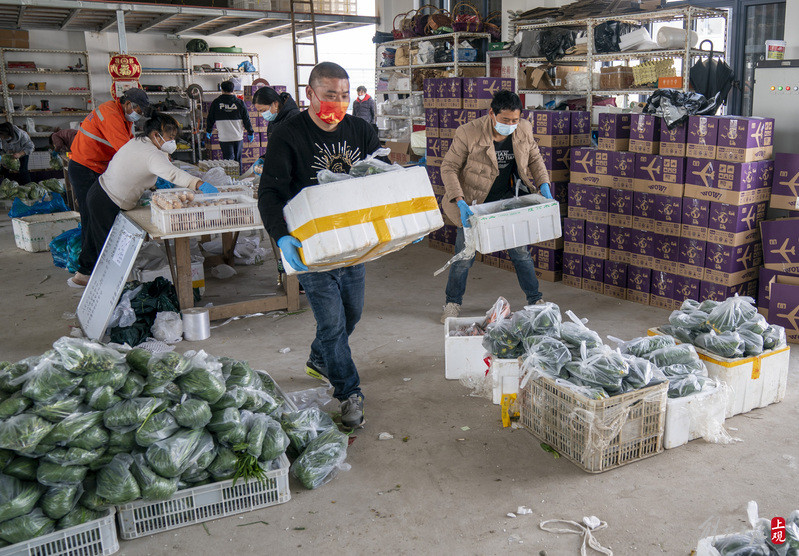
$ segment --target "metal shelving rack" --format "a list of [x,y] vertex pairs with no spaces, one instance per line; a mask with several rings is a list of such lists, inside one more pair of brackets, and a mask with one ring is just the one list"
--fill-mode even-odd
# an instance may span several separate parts
[[[682,60],[683,90],[687,92],[689,88],[688,72],[694,59],[709,55],[725,57],[728,32],[728,13],[722,10],[689,6],[682,8],[661,10],[637,14],[622,14],[611,16],[534,24],[518,24],[517,31],[534,30],[555,27],[568,27],[586,31],[587,45],[587,55],[561,57],[555,60],[555,64],[566,64],[571,65],[586,64],[588,72],[588,89],[575,91],[559,90],[517,89],[518,94],[534,94],[572,96],[586,95],[587,111],[592,109],[594,95],[605,96],[617,96],[648,95],[654,92],[657,88],[638,88],[619,90],[593,89],[593,77],[596,72],[595,64],[606,62],[620,62],[629,66],[631,61],[671,58]],[[597,25],[610,21],[616,21],[638,25],[667,22],[682,22],[682,28],[691,30],[695,21],[699,19],[724,18],[724,44],[720,50],[706,51],[692,48],[687,37],[683,48],[673,49],[593,54],[594,30]],[[530,63],[543,63],[548,61],[544,58],[518,58],[519,65]]]
[[[413,78],[413,70],[428,68],[453,68],[454,75],[460,75],[460,69],[470,67],[485,67],[485,76],[489,75],[489,68],[490,60],[487,55],[484,62],[464,62],[457,59],[457,45],[464,39],[477,39],[489,41],[491,36],[487,33],[477,33],[458,32],[454,33],[409,38],[380,43],[376,48],[376,74],[375,95],[383,95],[384,99],[390,95],[418,95],[422,95],[423,91],[407,90],[395,90],[381,91],[377,90],[380,74],[399,71],[409,71],[409,77]],[[440,40],[448,41],[453,44],[453,61],[449,62],[426,64],[414,64],[412,55],[410,51],[413,44],[423,41],[438,41]],[[409,65],[381,67],[378,55],[381,47],[400,47],[409,46]],[[380,115],[381,118],[406,120],[412,129],[413,121],[424,121],[424,116],[386,115]]]
[[[89,56],[87,51],[75,50],[62,50],[7,48],[0,48],[0,80],[2,80],[3,114],[9,122],[14,123],[14,118],[42,117],[59,118],[83,117],[91,112],[94,102],[93,93],[89,76]],[[7,66],[9,59],[8,54],[56,54],[82,57],[81,63],[85,63],[86,70],[73,71],[44,69],[30,70],[9,70]],[[49,90],[9,89],[9,76],[28,76],[44,78],[53,75],[62,76],[67,75],[82,76],[86,83],[86,90]],[[83,98],[86,103],[85,110],[48,110],[16,111],[14,105],[14,97],[20,97],[20,103],[27,96],[40,98],[53,97],[72,97]],[[53,132],[29,132],[30,137],[48,137]]]

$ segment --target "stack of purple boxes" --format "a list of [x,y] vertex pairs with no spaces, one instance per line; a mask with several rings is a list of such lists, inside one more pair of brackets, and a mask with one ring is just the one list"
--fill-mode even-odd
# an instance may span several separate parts
[[763,257],[758,224],[764,219],[773,173],[772,148],[773,118],[691,117],[687,125],[670,130],[656,116],[637,114],[599,114],[599,143],[608,149],[573,149],[571,159],[571,183],[569,187],[568,216],[564,224],[564,282],[575,287],[662,308],[674,309],[687,299],[724,299],[736,293],[754,295]]

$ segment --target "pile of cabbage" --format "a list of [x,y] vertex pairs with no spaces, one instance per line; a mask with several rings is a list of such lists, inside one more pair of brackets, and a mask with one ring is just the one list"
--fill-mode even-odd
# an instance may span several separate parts
[[[253,370],[246,362],[190,351],[182,355],[172,352],[153,354],[142,349],[100,344],[83,339],[65,337],[56,341],[49,352],[14,363],[0,362],[0,545],[12,544],[99,518],[106,508],[139,500],[165,500],[184,488],[230,479],[263,479],[266,472],[276,468],[299,426],[285,433],[280,420],[294,409],[267,373]],[[319,435],[305,433],[304,449]]]
[[31,182],[22,186],[16,181],[5,178],[0,184],[0,199],[12,200],[17,197],[22,200],[37,201],[42,199],[52,192],[64,194],[65,190],[63,180],[59,180],[54,178],[48,179],[41,182]]
[[572,311],[567,311],[568,320],[564,322],[559,307],[553,303],[530,306],[511,314],[507,301],[501,297],[486,315],[483,345],[493,356],[501,358],[522,358],[523,385],[531,378],[545,376],[591,399],[601,399],[668,382],[668,397],[673,398],[683,397],[702,390],[709,381],[707,370],[692,345],[678,344],[669,336],[646,336],[627,341],[610,338],[618,344],[615,349],[605,344],[599,334],[586,326],[587,320],[581,320]]

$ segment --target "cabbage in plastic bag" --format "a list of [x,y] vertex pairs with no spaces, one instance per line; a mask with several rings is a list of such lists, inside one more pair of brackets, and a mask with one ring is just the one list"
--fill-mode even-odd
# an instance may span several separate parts
[[138,483],[141,493],[141,497],[145,500],[166,500],[172,497],[177,490],[178,484],[178,480],[174,478],[169,479],[162,477],[154,471],[147,463],[144,454],[137,454],[133,456],[134,462],[131,468],[133,475]]
[[35,415],[25,413],[10,418],[6,420],[0,421],[0,448],[3,448],[20,452],[25,452],[34,448],[47,436],[54,426],[53,424]]
[[111,407],[104,412],[103,420],[106,427],[113,431],[126,432],[131,431],[141,426],[150,415],[159,411],[165,407],[164,401],[156,398],[141,397],[128,400],[124,400]]
[[23,482],[18,479],[4,474],[0,474],[0,522],[24,515],[32,511],[37,502],[41,497],[44,491],[40,485],[30,482]]
[[746,322],[755,318],[757,311],[752,298],[743,296],[736,295],[727,299],[716,306],[708,315],[707,322],[715,332],[734,331]]
[[698,347],[724,358],[733,358],[742,356],[744,354],[745,344],[741,337],[737,332],[729,331],[717,333],[713,330],[709,331],[711,332],[700,334],[696,337],[694,343]]
[[61,357],[62,366],[74,374],[83,375],[100,372],[108,372],[120,367],[124,362],[125,356],[114,349],[84,338],[62,337],[52,345],[55,350]]
[[172,412],[175,419],[178,424],[183,427],[194,430],[203,428],[208,425],[212,417],[211,409],[206,401],[197,399],[188,399],[173,408]]
[[155,443],[148,448],[146,452],[147,461],[154,471],[164,477],[171,478],[178,477],[204,454],[214,449],[214,444],[212,436],[203,430],[181,430],[170,437]]
[[79,485],[85,478],[88,471],[88,467],[75,465],[71,466],[65,466],[42,460],[38,463],[37,472],[37,481],[41,484],[47,486],[56,486]]
[[150,415],[140,427],[136,430],[135,435],[136,443],[140,446],[146,448],[158,441],[162,440],[169,437],[182,428],[176,421],[172,414],[166,411]]
[[561,326],[561,339],[572,347],[580,348],[584,341],[587,349],[595,348],[603,344],[602,340],[598,333],[586,327],[584,321],[579,319],[570,309],[566,314],[570,318],[570,322],[563,322]]
[[348,443],[348,436],[334,427],[321,433],[310,441],[302,453],[294,462],[291,467],[292,474],[308,489],[314,489],[332,480],[345,460]]
[[27,540],[53,532],[55,528],[55,522],[43,514],[42,510],[37,508],[28,514],[0,523],[0,538],[12,544],[23,542]]
[[281,420],[281,424],[289,439],[292,445],[298,452],[302,452],[309,443],[321,433],[330,429],[335,428],[335,424],[328,414],[315,407],[295,412],[289,412],[284,414]]
[[40,505],[46,516],[54,520],[59,520],[68,514],[77,504],[79,499],[83,492],[82,486],[78,485],[70,485],[61,487],[50,487],[41,498]]
[[97,473],[96,482],[96,495],[107,500],[111,503],[117,505],[125,504],[140,498],[141,492],[138,484],[130,469],[134,461],[132,456],[128,454],[117,454],[111,462]]

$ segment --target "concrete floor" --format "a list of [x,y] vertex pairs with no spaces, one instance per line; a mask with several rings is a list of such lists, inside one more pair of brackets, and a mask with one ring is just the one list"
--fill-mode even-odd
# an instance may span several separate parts
[[[727,446],[697,442],[603,474],[586,474],[564,458],[553,459],[527,431],[501,428],[499,407],[474,396],[456,381],[444,380],[443,331],[439,322],[445,278],[431,276],[449,257],[419,244],[368,265],[366,310],[351,342],[366,398],[367,422],[347,454],[351,469],[316,491],[308,491],[292,480],[292,500],[287,504],[207,523],[121,544],[121,554],[297,553],[315,549],[333,553],[405,553],[482,554],[516,553],[579,554],[579,537],[542,532],[537,525],[544,519],[580,519],[594,514],[609,524],[595,536],[616,554],[688,554],[702,536],[745,529],[746,502],[756,499],[762,516],[786,516],[799,506],[796,486],[799,482],[799,388],[799,351],[794,347],[787,393],[784,402],[727,420],[727,425],[743,442]],[[45,351],[55,339],[70,332],[64,314],[75,311],[80,295],[66,286],[67,272],[52,266],[50,253],[29,254],[15,248],[9,219],[0,217],[0,266],[3,276],[2,309],[6,324],[0,330],[0,359],[15,360]],[[251,361],[253,367],[267,369],[288,392],[319,385],[301,372],[316,325],[310,311],[280,319],[268,316],[235,321],[215,330],[208,341],[178,344],[178,350],[198,349]],[[627,338],[645,334],[649,326],[667,322],[668,312],[544,282],[540,285],[546,299],[589,319],[589,326],[603,334]],[[502,294],[518,309],[525,300],[512,273],[476,264],[470,276],[464,315],[480,315]],[[274,283],[270,266],[246,268],[226,285],[249,295]],[[522,504],[532,507],[533,514],[512,519],[505,516]],[[377,441],[382,431],[393,433],[395,440]],[[218,284],[209,279],[208,297]]]

